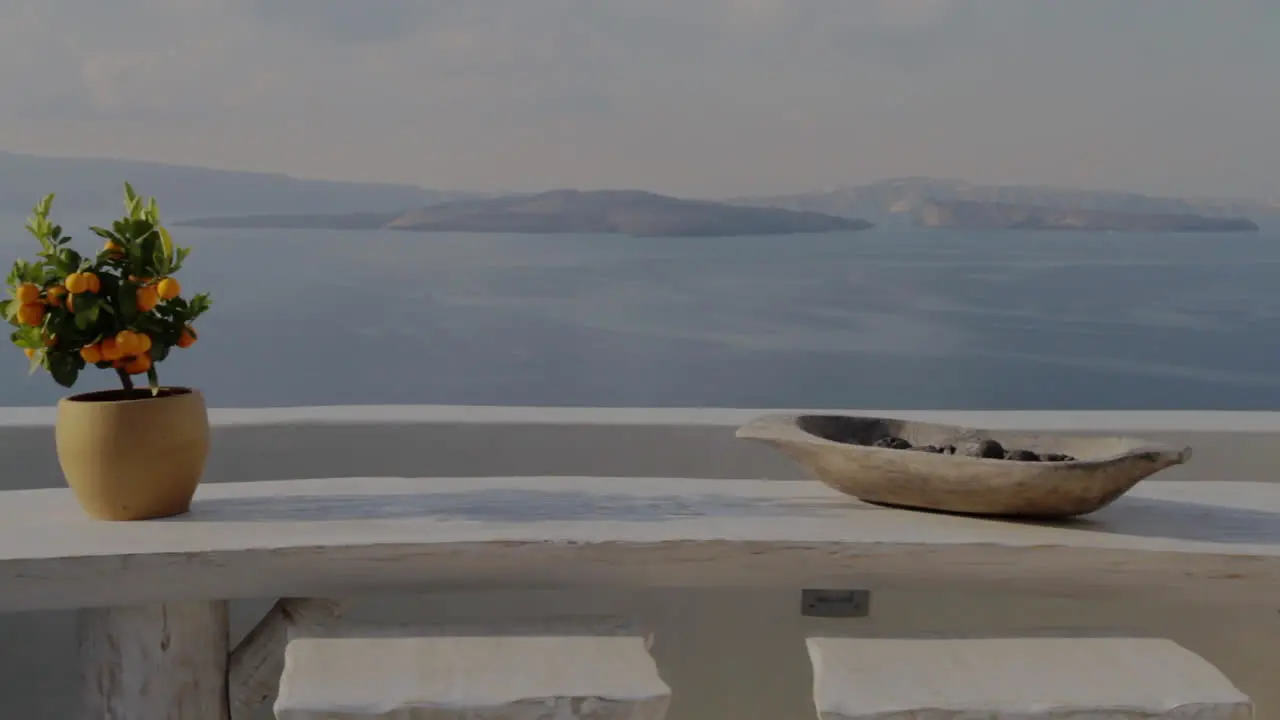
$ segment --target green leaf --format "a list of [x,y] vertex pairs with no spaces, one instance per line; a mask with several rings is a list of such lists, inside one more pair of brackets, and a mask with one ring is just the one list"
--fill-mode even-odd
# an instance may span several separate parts
[[9,336],[11,340],[15,345],[21,348],[41,349],[44,347],[41,337],[41,332],[39,328],[31,326],[21,326]]
[[129,235],[132,241],[128,244],[129,266],[130,270],[134,275],[149,276],[154,274],[152,268],[154,261],[158,239],[158,235],[154,231],[154,225],[144,220],[137,220],[130,222]]
[[139,205],[139,199],[130,183],[126,181],[124,184],[124,203],[126,208],[130,210],[130,217],[136,217],[131,210],[135,205]]
[[159,343],[155,343],[152,348],[151,355],[153,363],[158,363],[162,361],[167,357],[171,350],[170,346]]
[[202,293],[194,296],[191,300],[186,311],[185,315],[187,322],[192,322],[207,311],[212,307],[212,298],[206,293]]
[[109,272],[98,272],[98,276],[101,286],[101,291],[96,295],[106,303],[109,298],[115,297],[123,280],[121,277]]
[[[166,266],[163,270],[163,274],[169,271],[167,265],[174,259],[174,247],[172,237],[169,231],[165,227],[157,225],[161,240]],[[158,222],[158,215],[153,221]]]
[[104,239],[113,241],[124,246],[124,241],[120,238],[118,234],[107,229],[95,226],[91,226],[90,229],[93,233]]
[[125,280],[120,285],[118,296],[120,316],[126,323],[131,323],[137,315],[137,292],[138,286],[131,281]]
[[39,370],[43,368],[45,364],[46,354],[42,349],[33,354],[29,361],[28,375],[34,375]]
[[13,300],[8,299],[4,300],[0,300],[0,315],[3,315],[5,320],[12,320],[16,317],[17,307],[17,303]]
[[141,252],[141,256],[148,265],[153,262],[157,248],[157,244],[161,237],[154,231],[154,227],[150,223],[146,223],[145,231],[139,232]]
[[177,247],[179,248],[175,248],[175,256],[173,260],[170,264],[170,268],[169,273],[177,272],[182,266],[190,252],[190,248]]
[[55,257],[52,263],[56,271],[60,274],[65,276],[75,272],[81,262],[81,258],[75,251],[68,248],[63,248]]
[[75,313],[75,324],[78,329],[85,330],[93,326],[98,321],[101,305],[94,303],[82,309],[78,308]]
[[64,387],[70,388],[75,384],[82,364],[75,361],[80,357],[64,353],[56,353],[48,356],[48,369],[56,383]]

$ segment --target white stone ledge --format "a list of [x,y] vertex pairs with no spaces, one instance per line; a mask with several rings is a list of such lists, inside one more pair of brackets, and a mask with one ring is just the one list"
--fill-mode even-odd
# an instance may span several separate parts
[[1017,720],[1252,720],[1252,702],[1209,662],[1169,640],[1141,638],[1005,638],[983,639],[852,639],[810,638],[807,643],[814,672],[814,698],[820,720],[960,720],[978,718]]
[[550,635],[541,633],[520,636],[452,635],[447,630],[422,632],[384,628],[366,632],[350,627],[344,631],[300,632],[288,643],[275,713],[280,720],[368,719],[443,720],[662,720],[670,700],[671,689],[661,680],[644,638],[637,636]]
[[[383,406],[346,405],[268,408],[215,408],[210,410],[211,420],[217,426],[283,426],[415,424],[420,423],[478,424],[572,424],[682,426],[735,426],[765,412],[853,413],[1001,429],[1116,431],[1266,433],[1280,432],[1280,412],[1243,411],[1168,411],[944,410],[842,410],[691,408],[650,408],[393,405]],[[55,410],[50,407],[0,407],[0,428],[49,426],[55,422]]]

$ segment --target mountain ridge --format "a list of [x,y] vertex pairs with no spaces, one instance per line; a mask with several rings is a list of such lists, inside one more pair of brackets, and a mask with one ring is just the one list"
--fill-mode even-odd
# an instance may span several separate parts
[[1252,214],[1267,215],[1280,213],[1280,199],[1271,201],[1245,198],[1162,197],[1127,191],[1096,190],[1039,184],[1017,185],[987,185],[960,180],[912,176],[819,191],[732,198],[728,202],[744,205],[815,211],[839,216],[864,217],[879,224],[901,224],[911,222],[929,202],[969,201],[1006,203],[1061,210],[1100,211],[1145,214],[1183,214],[1241,218]]
[[130,181],[140,192],[157,196],[165,216],[271,213],[354,212],[393,212],[405,208],[482,194],[430,189],[405,184],[303,179],[280,173],[226,170],[197,166],[111,158],[50,157],[0,151],[0,214],[26,213],[45,193],[55,193],[55,212],[66,215],[115,214],[121,209],[123,181]]
[[[52,157],[0,151],[0,215],[24,214],[47,192],[56,193],[55,212],[64,217],[112,215],[120,211],[120,184],[127,179],[142,192],[158,195],[167,218],[223,219],[223,226],[252,223],[265,227],[300,227],[314,222],[306,216],[327,215],[332,228],[374,227],[407,210],[466,200],[531,197],[542,193],[483,192],[429,189],[410,184],[306,179],[275,172],[225,170],[198,166],[104,157]],[[971,201],[1016,204],[1057,210],[1199,215],[1228,218],[1280,216],[1280,199],[1163,197],[1134,192],[1089,189],[1041,184],[1015,185],[988,185],[955,179],[908,176],[833,188],[829,190],[686,202],[718,202],[733,206],[790,210],[864,221],[887,227],[917,224],[922,210],[931,202]]]
[[419,232],[458,232],[622,234],[637,236],[721,236],[766,235],[866,230],[872,225],[866,221],[817,213],[732,205],[713,201],[683,199],[640,190],[584,190],[562,189],[539,193],[487,198],[471,198],[412,208],[389,219],[376,213],[352,214],[249,216],[226,218],[198,218],[176,223],[180,225],[207,227],[323,229],[382,229]]

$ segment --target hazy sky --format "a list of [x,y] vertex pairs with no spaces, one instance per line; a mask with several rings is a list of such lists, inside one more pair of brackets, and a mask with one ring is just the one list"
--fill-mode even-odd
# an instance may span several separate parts
[[117,156],[334,178],[404,181],[440,188],[515,189],[635,187],[708,196],[809,189],[903,175],[957,177],[984,182],[1071,184],[1164,193],[1280,195],[1280,0],[0,0],[0,149],[47,154]]

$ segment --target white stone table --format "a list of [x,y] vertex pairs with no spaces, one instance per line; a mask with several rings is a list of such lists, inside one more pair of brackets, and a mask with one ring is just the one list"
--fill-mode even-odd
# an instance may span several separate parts
[[[1131,593],[1162,600],[1268,605],[1280,594],[1280,484],[1145,481],[1118,503],[1086,519],[1050,525],[976,519],[881,508],[860,503],[813,482],[551,477],[543,478],[364,478],[205,484],[188,516],[129,524],[86,520],[67,490],[0,492],[0,611],[80,608],[87,681],[101,706],[150,692],[159,718],[175,702],[203,708],[193,696],[206,697],[211,710],[190,710],[189,718],[221,718],[217,697],[226,697],[226,599],[256,597],[340,598],[360,593],[447,587],[589,586],[593,585],[835,587],[978,587],[1082,597],[1104,593]],[[279,638],[269,626],[257,635]]]
[[134,605],[161,601],[294,596],[331,597],[403,587],[634,584],[649,586],[810,586],[879,583],[1000,587],[1015,591],[1079,594],[1129,591],[1198,600],[1271,604],[1280,593],[1280,484],[1146,481],[1111,507],[1073,523],[1031,524],[895,510],[860,503],[814,482],[537,477],[444,479],[362,478],[207,484],[201,487],[190,514],[166,520],[112,524],[87,520],[66,489],[0,492],[0,612]]

